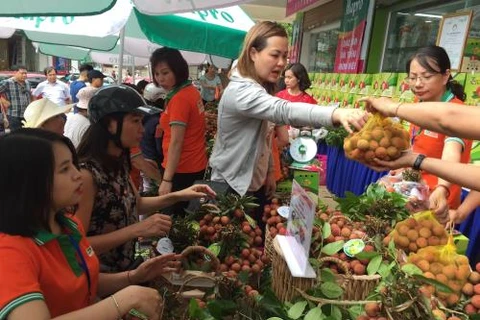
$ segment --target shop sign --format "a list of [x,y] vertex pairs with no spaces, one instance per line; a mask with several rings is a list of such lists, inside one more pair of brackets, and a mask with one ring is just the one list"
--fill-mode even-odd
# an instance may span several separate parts
[[287,16],[289,16],[313,4],[317,2],[319,0],[287,0],[286,15]]
[[357,73],[359,67],[361,50],[368,11],[370,1],[366,0],[344,0],[344,13],[341,25],[339,38],[337,46],[336,56],[334,68],[334,72],[339,73]]

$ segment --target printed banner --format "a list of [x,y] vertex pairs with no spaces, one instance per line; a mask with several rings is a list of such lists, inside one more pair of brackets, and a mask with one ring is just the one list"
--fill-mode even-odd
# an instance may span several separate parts
[[366,25],[366,20],[368,12],[369,2],[368,0],[344,0],[344,13],[341,25],[339,38],[337,46],[336,56],[334,68],[334,72],[343,73],[357,73],[359,70],[361,47],[362,47],[364,33]]

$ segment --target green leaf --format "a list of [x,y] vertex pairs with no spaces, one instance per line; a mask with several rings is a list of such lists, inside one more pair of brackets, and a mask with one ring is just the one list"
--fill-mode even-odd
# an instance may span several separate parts
[[436,280],[424,277],[423,275],[416,275],[416,274],[411,277],[413,277],[422,280],[422,281],[432,285],[436,287],[436,289],[442,292],[447,293],[453,293],[454,291],[448,286]]
[[336,305],[331,305],[331,309],[330,316],[327,318],[331,318],[333,320],[342,320],[342,313],[339,307],[335,306]]
[[390,271],[391,269],[387,264],[383,263],[382,263],[379,268],[377,272],[382,278],[386,278],[390,275]]
[[376,257],[372,258],[367,266],[367,274],[370,275],[376,274],[382,262],[382,256],[378,255]]
[[403,265],[400,269],[408,275],[423,275],[423,271],[415,265],[410,263]]
[[208,247],[208,251],[209,250],[217,257],[220,253],[221,249],[221,245],[218,243],[213,243]]
[[135,309],[131,309],[129,312],[129,314],[140,320],[148,320],[148,316],[147,316],[139,311]]
[[200,226],[198,221],[194,220],[190,223],[192,227],[195,231],[199,231],[200,230]]
[[367,259],[369,260],[377,256],[380,256],[380,254],[376,252],[367,252],[363,251],[363,252],[358,253],[355,257],[360,260]]
[[348,307],[348,312],[350,315],[351,319],[356,319],[361,315],[364,313],[364,307],[360,305],[355,305],[349,308]]
[[284,320],[284,319],[277,317],[271,317],[267,319],[265,320]]
[[249,279],[249,272],[247,271],[240,271],[238,275],[238,280],[239,278],[240,282],[244,284],[248,283]]
[[248,222],[251,226],[253,228],[255,228],[257,225],[256,221],[251,217],[247,214],[245,214],[245,217]]
[[323,239],[324,239],[328,238],[331,234],[331,227],[330,223],[326,222],[325,222],[322,228],[322,235]]
[[322,248],[321,252],[327,255],[332,255],[336,253],[342,249],[344,245],[345,242],[342,240],[337,241],[326,245]]
[[317,306],[318,307],[316,307],[312,309],[305,315],[304,320],[323,320],[325,319],[325,315],[323,313],[321,308]]
[[320,277],[322,281],[327,282],[334,282],[336,281],[335,276],[331,269],[327,268],[322,268],[320,272]]
[[233,301],[227,300],[212,300],[207,303],[207,306],[208,310],[215,319],[221,319],[235,311],[237,307],[236,305]]
[[327,298],[332,299],[338,298],[342,296],[343,292],[343,290],[340,286],[333,282],[326,282],[321,284],[320,289],[321,291]]
[[250,209],[259,207],[259,204],[251,202],[247,202],[249,203],[245,203],[244,206],[245,208]]
[[308,303],[307,301],[300,301],[296,303],[288,310],[288,315],[291,319],[295,320],[300,318],[302,315]]

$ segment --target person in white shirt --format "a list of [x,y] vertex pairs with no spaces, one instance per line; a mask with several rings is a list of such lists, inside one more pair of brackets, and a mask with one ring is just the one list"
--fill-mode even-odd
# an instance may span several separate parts
[[89,85],[88,87],[83,88],[77,93],[77,97],[79,101],[76,105],[77,109],[77,113],[73,114],[73,113],[68,114],[67,119],[65,126],[64,135],[70,139],[75,147],[76,149],[81,141],[84,134],[90,126],[90,122],[87,116],[88,108],[88,104],[91,98],[98,89]]
[[55,67],[47,67],[44,71],[45,75],[47,76],[47,80],[40,83],[35,89],[32,95],[37,99],[42,98],[46,98],[60,106],[65,106],[71,103],[71,99],[70,95],[69,88],[66,84],[62,82],[57,80],[56,71]]

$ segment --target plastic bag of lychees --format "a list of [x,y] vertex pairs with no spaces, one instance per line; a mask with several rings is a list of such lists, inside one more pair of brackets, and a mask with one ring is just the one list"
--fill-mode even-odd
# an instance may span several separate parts
[[415,254],[411,254],[408,258],[408,262],[414,264],[423,271],[423,275],[427,278],[433,279],[448,286],[454,292],[443,292],[433,286],[427,286],[431,294],[433,294],[449,307],[457,304],[460,298],[462,289],[471,274],[471,268],[467,257],[456,252],[456,247],[454,243],[453,236],[450,235],[448,239],[447,244],[438,246],[431,246],[421,249]]
[[361,130],[350,135],[344,140],[344,150],[347,158],[367,164],[375,164],[372,159],[376,158],[387,161],[394,160],[400,157],[401,152],[410,148],[410,141],[408,131],[404,129],[402,125],[390,118],[386,118],[379,114],[375,114],[369,118],[365,125]]
[[444,245],[447,243],[448,235],[445,227],[440,224],[436,218],[434,213],[430,210],[421,212],[415,214],[409,218],[396,224],[394,229],[388,237],[393,238],[396,248],[404,250],[407,253],[414,253],[423,248],[430,246]]

